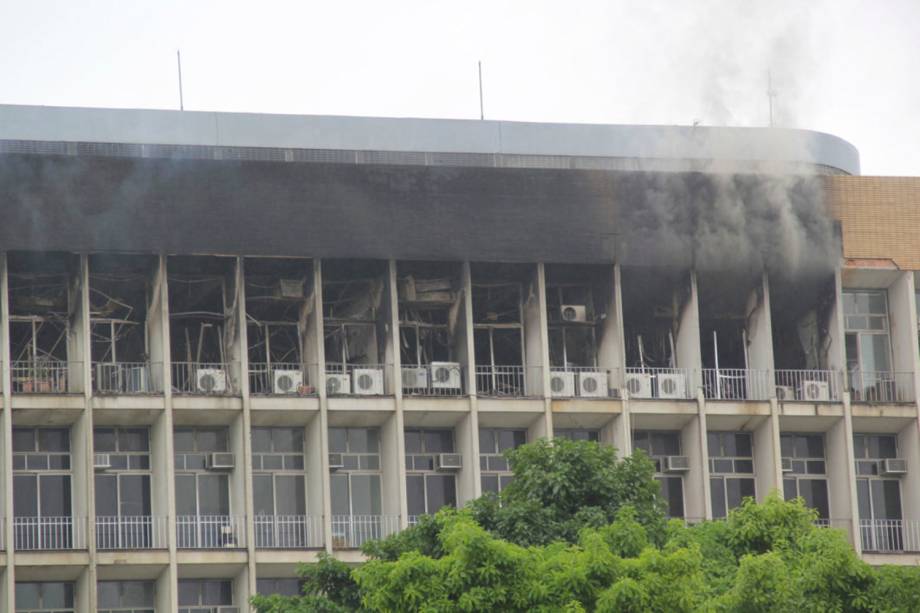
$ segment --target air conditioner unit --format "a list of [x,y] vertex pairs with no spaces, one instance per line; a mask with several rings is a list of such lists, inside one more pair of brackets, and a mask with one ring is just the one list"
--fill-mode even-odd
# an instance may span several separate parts
[[295,394],[303,385],[303,371],[294,369],[277,369],[273,371],[273,392],[276,394]]
[[777,385],[775,389],[776,397],[777,401],[795,401],[795,390],[793,386],[789,386]]
[[234,457],[232,453],[220,452],[208,454],[206,465],[209,470],[230,470],[234,468]]
[[402,385],[403,389],[409,389],[416,390],[421,389],[423,390],[428,388],[428,370],[424,367],[404,367],[401,369],[402,379]]
[[442,453],[438,455],[438,470],[457,470],[462,468],[462,455],[454,453]]
[[907,474],[907,462],[903,459],[885,459],[882,463],[882,473],[886,475],[903,475]]
[[130,394],[135,393],[146,393],[150,391],[150,387],[148,384],[148,372],[146,366],[135,366],[133,367],[128,367],[124,369],[124,382],[125,392]]
[[562,371],[552,371],[550,377],[550,388],[552,397],[575,397],[575,382],[576,376],[574,372]]
[[781,468],[782,472],[792,472],[793,468],[792,459],[790,458],[781,458]]
[[686,379],[684,375],[679,373],[662,373],[657,375],[658,391],[659,398],[674,399],[683,399],[687,398],[686,387]]
[[608,380],[607,373],[603,372],[585,372],[579,372],[578,379],[578,395],[582,397],[607,397],[609,392],[608,387]]
[[652,398],[652,375],[641,373],[632,373],[626,375],[625,386],[632,398]]
[[227,387],[227,382],[226,373],[221,369],[204,368],[196,370],[196,383],[198,391],[204,393],[222,393],[226,391]]
[[378,368],[355,368],[353,371],[354,393],[360,395],[384,395],[384,383],[383,370]]
[[460,390],[462,386],[461,367],[459,363],[453,362],[432,362],[430,366],[431,372],[431,384],[434,389],[443,389]]
[[801,385],[801,396],[803,400],[810,401],[826,401],[830,400],[830,392],[828,382],[811,380],[804,380]]
[[664,466],[665,472],[685,472],[690,470],[690,462],[688,456],[667,456],[665,459]]
[[344,463],[343,454],[339,453],[329,453],[328,457],[329,465],[329,469],[334,470],[344,468]]
[[105,470],[111,468],[111,462],[109,454],[101,453],[95,453],[94,456],[94,470]]
[[560,316],[563,322],[587,322],[587,310],[585,305],[560,305]]
[[326,374],[325,382],[327,394],[331,396],[336,395],[349,394],[351,393],[350,384],[351,380],[349,374],[337,373],[332,373],[330,374]]

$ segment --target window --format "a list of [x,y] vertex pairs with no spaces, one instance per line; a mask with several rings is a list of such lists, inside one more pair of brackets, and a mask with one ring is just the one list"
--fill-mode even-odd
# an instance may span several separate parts
[[302,595],[303,580],[295,578],[259,578],[257,581],[257,586],[256,590],[259,595],[266,595],[297,596]]
[[[751,434],[746,432],[708,432],[708,447],[710,458],[710,479],[712,512],[713,518],[727,517],[728,511],[739,506],[745,497],[755,497],[755,483],[753,478],[754,466]],[[741,475],[752,475],[747,477]]]
[[857,494],[860,520],[877,523],[902,520],[900,480],[896,478],[883,478],[883,470],[884,460],[898,457],[897,435],[885,434],[854,434],[854,450],[857,478]]
[[233,606],[233,598],[232,581],[225,580],[179,579],[178,584],[178,600],[179,608],[178,613],[219,613],[220,607]]
[[680,432],[674,431],[639,431],[633,432],[633,445],[635,449],[641,449],[651,458],[655,465],[656,479],[661,485],[661,494],[666,502],[668,517],[675,518],[683,518],[685,514],[683,494],[683,475],[672,473],[667,473],[665,463],[668,456],[681,456]]
[[381,517],[382,509],[379,428],[329,428],[330,453],[342,453],[344,468],[334,470],[330,476],[333,533],[334,545],[356,547],[369,538],[380,538],[382,532]]
[[16,549],[69,549],[74,547],[72,526],[70,433],[68,428],[13,428],[14,528]]
[[15,586],[15,603],[16,613],[71,613],[75,612],[74,597],[74,584],[67,582],[17,582]]
[[518,429],[480,428],[479,435],[481,482],[482,492],[493,492],[498,493],[512,481],[513,475],[503,452],[517,447],[526,443],[527,434],[526,430]]
[[95,428],[94,433],[94,453],[108,455],[110,469],[95,474],[95,494],[97,547],[101,549],[148,548],[153,547],[153,524],[151,516],[151,480],[149,442],[149,434],[147,428]]
[[405,439],[408,513],[411,521],[419,515],[436,513],[443,506],[456,506],[456,496],[455,475],[438,471],[438,453],[454,453],[453,430],[433,429],[428,430],[410,429],[405,431]]
[[843,301],[846,333],[845,344],[848,371],[855,400],[860,401],[887,398],[890,385],[891,357],[887,297],[886,290],[851,290],[843,292]]
[[153,581],[99,581],[97,585],[97,613],[155,613],[155,585]]
[[308,537],[312,535],[310,528],[307,524],[304,464],[304,428],[253,428],[251,433],[253,464],[253,495],[255,519],[256,547],[302,548],[316,545]]
[[229,448],[228,428],[186,428],[175,428],[174,434],[176,507],[178,540],[179,548],[233,546],[235,542],[230,519],[229,474],[222,472],[206,470],[208,455],[215,452],[227,452]]
[[553,435],[557,438],[561,438],[573,441],[584,441],[599,442],[600,438],[600,431],[595,429],[556,429]]
[[823,434],[781,434],[781,451],[784,464],[789,464],[784,470],[783,487],[785,500],[791,500],[798,497],[803,498],[807,506],[818,511],[820,520],[829,520],[829,502],[827,482],[824,438]]

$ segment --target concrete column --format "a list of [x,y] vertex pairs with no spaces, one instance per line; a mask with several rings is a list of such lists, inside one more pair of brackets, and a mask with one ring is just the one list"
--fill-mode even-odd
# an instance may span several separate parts
[[775,398],[775,386],[773,370],[774,362],[769,284],[767,276],[764,272],[759,288],[752,291],[748,302],[746,331],[748,346],[749,368],[752,372],[748,376],[747,387],[750,399]]
[[319,384],[317,388],[320,408],[319,423],[320,463],[321,493],[324,541],[326,551],[332,553],[331,498],[331,488],[329,468],[329,445],[328,399],[326,391],[325,376],[326,369],[323,336],[324,325],[323,318],[323,294],[322,267],[319,259],[313,261],[315,322],[318,337],[314,347],[316,368],[319,376]]
[[[164,409],[161,429],[165,451],[165,457],[158,460],[155,454],[153,458],[156,476],[158,469],[165,482],[161,487],[166,492],[167,524],[167,541],[169,557],[169,565],[166,575],[158,579],[157,587],[168,591],[164,594],[158,594],[158,601],[168,601],[169,607],[165,610],[178,611],[178,585],[175,476],[174,443],[174,424],[172,406],[172,383],[169,299],[167,257],[161,254],[154,282],[159,288],[159,313],[158,334],[163,353],[163,375]],[[151,329],[151,339],[155,333]]]
[[852,536],[854,517],[853,503],[856,499],[855,482],[855,470],[851,468],[855,459],[849,454],[852,447],[852,433],[849,429],[848,422],[844,417],[835,421],[825,434],[825,441],[826,464],[829,493],[829,502],[830,518],[834,527],[847,529]]
[[854,548],[858,554],[862,554],[859,524],[859,518],[856,482],[855,457],[853,434],[852,413],[849,393],[843,393],[844,413],[844,427],[847,477],[849,484],[849,507],[851,522],[850,531]]
[[907,474],[901,478],[902,513],[904,521],[915,522],[920,521],[920,434],[914,422],[901,430],[898,434],[898,444],[899,454],[907,462]]
[[470,436],[469,447],[472,451],[471,469],[470,478],[472,482],[471,498],[481,497],[481,471],[479,463],[479,432],[477,392],[475,382],[475,359],[474,332],[472,301],[472,292],[471,269],[469,261],[464,261],[462,265],[463,303],[460,314],[465,331],[462,341],[467,357],[466,366],[466,389],[469,395],[470,404],[469,425]]
[[632,430],[629,409],[629,401],[625,398],[622,402],[622,412],[601,428],[601,442],[611,442],[616,449],[618,457],[623,458],[632,455]]
[[[527,371],[525,377],[528,393],[537,392],[544,400],[544,414],[543,437],[552,437],[552,412],[550,388],[550,375],[548,341],[548,328],[546,298],[545,265],[541,262],[536,265],[534,289],[536,293],[535,300],[528,298],[524,306],[524,328]],[[543,368],[537,369],[537,364]]]
[[835,296],[834,305],[831,311],[828,324],[830,340],[830,345],[827,358],[827,369],[841,373],[842,378],[840,383],[843,389],[847,389],[846,376],[847,376],[846,365],[845,337],[843,315],[842,288],[842,279],[840,267],[835,270]]
[[388,335],[385,351],[387,355],[386,363],[391,364],[393,388],[395,403],[394,425],[396,430],[396,436],[395,471],[397,483],[396,489],[399,501],[398,510],[400,526],[404,528],[408,526],[408,513],[406,483],[405,444],[405,427],[403,409],[403,395],[401,365],[401,354],[399,346],[399,319],[397,273],[397,262],[391,258],[388,262],[386,290],[386,307]]
[[782,489],[781,455],[779,433],[778,404],[775,398],[770,398],[771,415],[754,429],[752,433],[755,475],[755,488],[757,501],[762,502],[773,490]]
[[892,368],[895,373],[902,373],[895,378],[899,397],[912,399],[916,405],[916,378],[920,369],[920,353],[918,353],[917,322],[914,279],[913,272],[908,271],[900,273],[895,281],[888,287],[888,300],[891,346],[893,359]]
[[0,465],[2,469],[2,512],[6,520],[3,526],[3,541],[7,554],[7,568],[2,580],[2,594],[0,594],[0,610],[14,611],[15,557],[13,546],[14,533],[12,520],[14,516],[13,504],[12,455],[12,405],[10,383],[9,311],[9,297],[6,253],[0,251],[0,407],[2,411],[0,422],[2,426],[2,461]]
[[[695,447],[693,455],[689,453],[691,469],[684,481],[685,489],[685,501],[688,517],[695,517],[694,513],[699,510],[703,511],[705,519],[712,519],[712,512],[708,444],[708,429],[705,400],[702,388],[697,388],[698,420],[690,422],[682,431],[682,448],[690,450]],[[693,512],[690,508],[690,499],[687,495],[688,492],[700,492],[703,499],[701,505],[695,500]],[[697,455],[697,462],[692,456]]]
[[610,291],[606,297],[606,317],[601,323],[601,332],[597,352],[598,366],[611,372],[609,383],[610,387],[621,388],[623,379],[623,368],[625,364],[625,334],[623,318],[620,271],[619,265],[614,265],[611,269],[610,281],[611,285]]
[[692,389],[699,388],[702,384],[702,364],[700,330],[700,319],[696,273],[691,270],[689,279],[690,289],[690,296],[679,315],[679,327],[675,339],[676,367],[687,370],[689,374],[689,379]]

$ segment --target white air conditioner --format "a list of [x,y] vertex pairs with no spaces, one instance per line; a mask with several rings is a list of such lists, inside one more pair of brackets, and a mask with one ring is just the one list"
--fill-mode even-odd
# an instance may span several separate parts
[[196,383],[198,391],[204,393],[224,393],[227,389],[227,380],[226,373],[221,369],[203,368],[196,371]]
[[665,472],[685,472],[690,470],[690,462],[688,456],[667,456],[665,459],[664,466]]
[[294,394],[298,392],[303,385],[303,373],[301,370],[289,369],[277,369],[273,371],[273,392],[276,394]]
[[133,366],[124,369],[124,382],[125,392],[130,394],[135,393],[146,393],[150,391],[148,383],[148,372],[146,366]]
[[384,381],[383,370],[378,368],[354,368],[353,373],[354,393],[360,395],[384,395]]
[[652,398],[652,375],[641,373],[632,373],[626,375],[625,386],[629,393],[630,397],[637,398]]
[[793,386],[789,386],[777,385],[775,389],[776,397],[777,401],[795,401],[795,390]]
[[344,468],[344,463],[343,454],[339,453],[328,453],[329,469],[334,470]]
[[659,398],[674,399],[683,399],[687,398],[686,387],[686,380],[684,375],[679,373],[662,373],[657,375],[658,391]]
[[782,472],[792,472],[793,468],[792,459],[790,458],[781,458],[781,468]]
[[438,469],[443,470],[457,470],[462,468],[462,455],[454,453],[442,453],[438,455]]
[[609,392],[608,387],[607,372],[592,372],[584,371],[579,373],[578,378],[578,395],[582,397],[607,397]]
[[404,367],[401,369],[402,379],[402,385],[403,389],[410,389],[414,390],[421,389],[427,389],[428,385],[428,370],[424,367]]
[[208,469],[213,470],[229,470],[234,468],[234,457],[232,453],[220,452],[216,452],[208,455],[206,464]]
[[552,397],[575,397],[575,380],[576,376],[574,372],[564,371],[552,371],[550,377],[550,388]]
[[433,362],[430,364],[431,374],[431,387],[437,389],[443,389],[460,390],[462,386],[461,367],[459,363],[453,362]]
[[587,310],[585,305],[560,305],[560,316],[563,321],[570,322],[587,322]]
[[101,453],[95,453],[94,456],[94,470],[105,470],[111,468],[111,462],[109,454]]
[[830,392],[828,382],[811,380],[804,380],[801,385],[801,396],[803,400],[810,401],[826,401],[830,400]]
[[886,475],[903,475],[907,474],[907,464],[905,459],[885,459],[882,463],[882,473]]
[[350,386],[351,377],[347,374],[339,373],[333,373],[329,374],[326,374],[325,382],[327,395],[339,395],[351,393]]

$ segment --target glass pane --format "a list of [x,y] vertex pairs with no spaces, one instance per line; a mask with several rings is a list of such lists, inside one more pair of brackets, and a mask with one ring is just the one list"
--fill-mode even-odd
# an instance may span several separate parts
[[346,443],[347,437],[345,428],[329,428],[329,446],[330,452],[341,453],[347,452],[347,447]]
[[120,451],[143,452],[149,451],[149,435],[146,428],[130,428],[128,429],[121,429],[118,433],[118,446]]
[[298,452],[303,450],[303,430],[299,428],[275,428],[272,435],[274,448],[275,452]]
[[94,431],[94,452],[112,452],[116,451],[115,434],[114,428],[96,428]]
[[445,506],[456,506],[456,495],[453,475],[430,475],[426,477],[427,481],[427,501],[429,513],[433,513]]
[[820,519],[825,519],[829,518],[829,504],[828,499],[827,484],[825,480],[820,480],[804,479],[799,482],[799,487],[801,495],[807,506],[818,511]]
[[708,452],[711,457],[720,457],[724,455],[722,450],[721,439],[718,432],[707,432],[707,440]]
[[33,475],[15,475],[13,480],[14,484],[13,498],[14,506],[14,515],[17,517],[36,517],[38,514],[38,497],[37,476]]
[[116,608],[121,606],[119,595],[119,583],[115,581],[101,581],[97,583],[97,605],[101,608]]
[[232,586],[230,581],[214,580],[203,581],[202,598],[202,604],[213,606],[218,605],[232,605]]
[[640,449],[644,451],[648,454],[650,454],[650,448],[649,433],[642,431],[633,431],[633,447],[636,449]]
[[380,514],[381,505],[380,484],[380,479],[378,475],[351,475],[351,484],[352,508],[354,514],[359,515],[376,515]]
[[748,433],[737,433],[734,435],[735,451],[734,455],[742,457],[752,457],[752,436]]
[[200,581],[196,580],[178,580],[178,604],[181,606],[190,606],[198,605],[200,598]]
[[354,453],[359,452],[368,452],[370,444],[369,439],[369,429],[359,428],[348,428],[348,443],[349,451]]
[[349,515],[350,511],[348,475],[342,474],[330,475],[331,489],[331,509],[333,514],[338,515]]
[[253,476],[253,495],[254,513],[257,515],[274,515],[274,480],[271,474],[257,474]]
[[480,453],[484,454],[495,453],[497,449],[496,444],[495,430],[491,429],[481,428],[479,432],[479,441]]
[[405,453],[422,453],[421,438],[421,433],[417,430],[407,430],[404,435],[405,443]]
[[866,479],[857,479],[857,499],[860,519],[869,520],[867,519],[872,519],[872,514],[869,481]]
[[262,468],[265,470],[280,470],[283,466],[283,460],[282,456],[276,455],[263,455],[262,458]]
[[129,607],[153,607],[155,590],[154,583],[150,581],[121,581],[122,595],[122,606]]
[[710,480],[711,492],[711,502],[713,518],[723,518],[727,516],[727,512],[725,498],[725,482],[723,478],[715,478]]
[[489,492],[498,493],[498,477],[495,475],[482,475],[481,479],[482,491],[484,493]]
[[360,456],[359,468],[362,470],[379,470],[379,455],[366,455],[364,456]]
[[821,435],[810,435],[806,437],[807,457],[816,458],[825,458],[824,443],[824,437]]
[[117,475],[100,474],[95,475],[95,492],[96,516],[113,517],[118,515],[118,506]]
[[276,476],[276,493],[280,494],[277,501],[277,511],[279,515],[293,515],[298,516],[305,515],[305,497],[304,480],[303,476],[279,476]]
[[514,479],[513,475],[499,475],[499,489],[504,490]]
[[873,292],[868,294],[868,312],[877,315],[887,315],[887,305],[886,294],[883,292]]
[[734,461],[734,472],[739,473],[754,473],[753,460],[743,460],[739,459]]
[[453,452],[453,438],[452,431],[448,430],[430,430],[424,432],[424,444],[426,452],[431,453],[449,453]]
[[783,479],[783,488],[784,498],[787,502],[793,500],[798,496],[796,484],[796,479]]
[[229,502],[228,479],[227,475],[198,475],[198,484],[199,506],[201,515],[229,515]]
[[726,491],[727,503],[730,510],[739,506],[744,498],[754,496],[754,481],[751,479],[731,479],[726,479]]
[[667,515],[671,518],[684,518],[682,482],[682,478],[678,477],[664,477],[660,479],[662,486],[662,494],[667,503]]
[[22,452],[36,451],[36,443],[35,430],[30,428],[13,428],[13,451]]
[[871,480],[873,519],[887,519],[892,520],[901,519],[900,487],[899,481],[889,480]]
[[197,506],[196,479],[194,475],[176,475],[175,479],[176,499],[176,513],[181,516],[186,515],[198,515]]
[[16,582],[15,587],[15,605],[17,609],[39,609],[41,605],[40,602],[40,584],[33,582],[24,583],[22,582]]
[[897,444],[895,436],[887,436],[884,435],[876,437],[879,444],[877,444],[877,451],[878,455],[876,457],[884,459],[895,458],[897,457]]
[[176,428],[174,431],[174,450],[176,453],[189,452],[195,451],[194,430],[187,428]]
[[46,582],[42,584],[42,605],[44,609],[65,608],[69,608],[73,607],[73,587],[71,583],[55,582]]
[[795,445],[797,437],[795,435],[787,434],[782,434],[780,438],[781,448],[781,457],[786,458],[794,457],[795,449]]
[[253,428],[251,431],[251,440],[252,450],[254,453],[263,452],[271,452],[272,450],[271,444],[272,442],[271,432],[269,428]]
[[521,444],[519,437],[519,431],[509,430],[501,430],[498,434],[498,441],[499,445],[498,450],[501,452],[508,449],[512,449]]
[[860,348],[860,367],[865,372],[886,372],[890,371],[890,357],[889,340],[887,335],[879,334],[861,334],[859,338]]
[[225,428],[209,428],[207,429],[199,429],[197,432],[197,450],[203,452],[220,452],[228,450],[228,430]]
[[826,470],[826,466],[824,460],[815,460],[807,462],[807,470],[808,474],[825,474]]
[[44,428],[39,430],[39,450],[43,451],[60,452],[66,452],[70,450],[69,439],[69,429]]
[[421,475],[407,475],[407,506],[409,515],[420,515],[426,513],[426,501],[424,487],[424,477]]
[[671,433],[656,433],[652,435],[652,451],[653,455],[659,455],[663,456],[672,455],[680,455],[680,444],[678,435]]
[[71,513],[70,480],[70,475],[42,475],[39,479],[39,485],[41,501],[41,515],[47,517],[69,517]]

